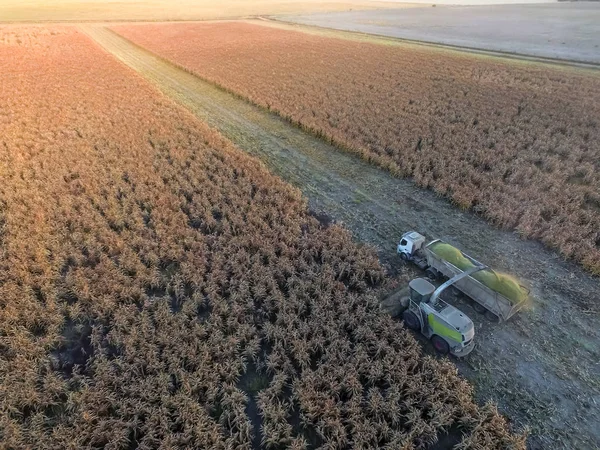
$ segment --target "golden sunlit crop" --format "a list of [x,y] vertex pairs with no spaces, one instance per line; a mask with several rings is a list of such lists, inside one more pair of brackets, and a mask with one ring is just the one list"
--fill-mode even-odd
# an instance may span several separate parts
[[0,174],[0,399],[0,434],[4,448],[192,448],[205,449],[296,448],[363,448],[424,449],[449,432],[462,449],[525,448],[524,437],[513,435],[493,406],[476,406],[470,388],[451,363],[424,356],[414,338],[398,323],[380,313],[373,289],[381,284],[384,273],[373,251],[356,244],[342,227],[323,225],[309,213],[300,192],[269,173],[262,164],[248,156],[172,102],[74,28],[54,27],[7,27],[0,29]]

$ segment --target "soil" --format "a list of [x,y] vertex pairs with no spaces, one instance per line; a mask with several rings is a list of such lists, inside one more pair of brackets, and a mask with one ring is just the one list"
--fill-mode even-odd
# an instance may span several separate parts
[[315,26],[456,46],[542,57],[596,63],[600,63],[600,2],[565,2],[561,3],[463,6],[437,4],[435,8],[429,7],[380,11],[349,11],[279,16],[281,20]]
[[[252,105],[151,54],[99,25],[86,25],[81,29],[119,59],[153,83],[165,94],[186,107],[201,120],[218,129],[241,149],[262,160],[271,171],[302,190],[314,214],[329,221],[336,221],[351,230],[358,241],[375,246],[391,277],[404,283],[409,277],[422,274],[395,255],[395,246],[401,234],[408,230],[417,230],[431,237],[442,238],[496,269],[515,274],[531,288],[531,305],[507,322],[499,324],[489,322],[463,301],[456,305],[474,319],[476,330],[476,349],[463,360],[454,360],[460,373],[472,382],[478,402],[493,400],[518,430],[525,426],[530,426],[529,447],[533,449],[587,449],[600,448],[600,330],[597,325],[600,314],[600,281],[537,242],[521,240],[516,234],[496,229],[476,215],[458,209],[432,192],[417,187],[409,180],[396,178],[351,154],[342,151],[288,123],[274,114]],[[429,343],[423,342],[425,352],[433,352]]]

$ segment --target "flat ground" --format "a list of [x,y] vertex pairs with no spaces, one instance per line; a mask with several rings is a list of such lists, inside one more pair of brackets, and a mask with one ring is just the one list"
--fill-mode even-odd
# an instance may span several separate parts
[[600,363],[600,333],[598,329],[600,281],[535,242],[521,240],[514,234],[496,230],[478,217],[458,210],[431,192],[418,188],[408,180],[398,179],[354,156],[344,153],[290,125],[278,117],[243,101],[166,62],[100,26],[88,25],[83,30],[115,56],[158,86],[164,93],[188,108],[202,120],[216,128],[245,151],[261,159],[271,171],[300,188],[309,199],[311,208],[317,213],[324,213],[353,231],[357,239],[377,246],[381,258],[398,279],[405,280],[416,274],[411,267],[401,265],[394,254],[395,243],[403,231],[413,229],[447,240],[498,269],[518,274],[532,289],[532,307],[504,324],[491,324],[465,304],[458,305],[476,321],[477,347],[467,359],[456,362],[460,372],[474,384],[479,401],[490,399],[498,403],[500,410],[511,418],[516,426],[529,425],[532,429],[530,448],[598,448],[600,444]]
[[[315,0],[222,0],[217,2],[206,0],[108,0],[104,1],[92,0],[0,0],[0,22],[78,21],[89,21],[158,20],[198,20],[268,14],[296,14],[308,12],[339,11],[347,10],[400,7],[391,3],[367,0],[329,0],[322,2]],[[401,7],[409,7],[413,5],[407,4]]]
[[449,45],[543,57],[586,62],[600,63],[600,2],[566,2],[562,3],[477,6],[444,6],[378,11],[351,11],[283,16],[279,19],[310,25]]

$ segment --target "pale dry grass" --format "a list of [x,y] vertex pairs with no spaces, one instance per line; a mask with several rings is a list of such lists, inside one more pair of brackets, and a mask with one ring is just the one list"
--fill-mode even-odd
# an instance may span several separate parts
[[17,0],[0,0],[0,22],[78,21],[134,21],[143,20],[147,21],[162,20],[200,20],[274,14],[294,14],[312,12],[341,11],[352,9],[370,9],[414,6],[410,4],[402,5],[392,3],[364,0],[330,0],[322,2],[315,0],[227,0],[221,1],[199,0],[126,0],[120,1],[52,0],[48,1],[40,0],[21,1]]

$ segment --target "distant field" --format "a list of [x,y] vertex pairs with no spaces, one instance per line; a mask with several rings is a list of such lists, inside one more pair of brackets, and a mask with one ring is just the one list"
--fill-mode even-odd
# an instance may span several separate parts
[[[309,12],[337,11],[357,9],[389,8],[395,5],[391,3],[366,0],[330,0],[323,2],[315,0],[226,0],[220,1],[198,0],[111,0],[104,1],[94,0],[0,0],[0,22],[74,21],[169,20],[193,20],[223,18],[262,14],[299,14]],[[410,7],[410,3],[401,7]]]
[[310,25],[444,44],[551,58],[600,63],[600,2],[564,2],[558,3],[506,5],[444,6],[378,11],[349,11],[325,13],[311,13],[279,17],[284,20]]
[[264,106],[396,173],[412,177],[416,182],[450,198],[455,204],[478,212],[500,227],[513,229],[525,237],[539,239],[600,274],[600,103],[599,76],[594,72],[558,68],[409,45],[378,45],[240,23],[115,26],[115,30],[137,43],[258,104]]

